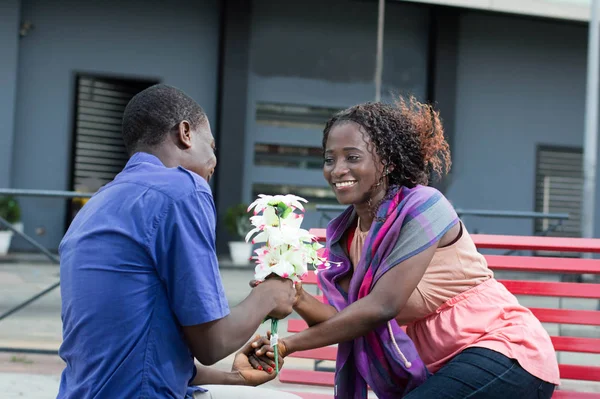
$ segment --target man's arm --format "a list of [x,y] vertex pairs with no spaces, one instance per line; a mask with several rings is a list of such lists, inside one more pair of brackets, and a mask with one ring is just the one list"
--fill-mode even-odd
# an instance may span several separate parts
[[269,278],[251,291],[244,301],[232,309],[230,314],[221,319],[202,324],[183,327],[183,331],[194,357],[204,365],[213,364],[243,346],[256,331],[267,315],[282,319],[291,313],[295,294],[291,280],[285,280],[278,278]]
[[245,385],[243,379],[239,373],[231,371],[231,372],[222,371],[211,367],[207,367],[197,364],[196,365],[196,376],[189,385]]
[[195,358],[203,364],[210,365],[239,349],[252,335],[267,315],[282,319],[291,313],[295,292],[291,281],[278,278],[271,278],[264,282],[261,287],[253,292],[239,305],[230,311],[222,283],[216,254],[215,235],[215,209],[210,193],[198,191],[174,201],[165,213],[157,228],[155,244],[157,271],[166,289],[171,308],[182,328],[191,351]]

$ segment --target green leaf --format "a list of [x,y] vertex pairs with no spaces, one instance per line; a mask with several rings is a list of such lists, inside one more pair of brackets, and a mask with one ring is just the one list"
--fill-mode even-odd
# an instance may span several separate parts
[[0,197],[0,216],[7,221],[12,224],[21,221],[21,211],[18,202],[14,198],[9,196],[10,197]]
[[291,207],[286,207],[285,211],[282,212],[281,218],[285,219],[290,214],[294,211],[293,210]]

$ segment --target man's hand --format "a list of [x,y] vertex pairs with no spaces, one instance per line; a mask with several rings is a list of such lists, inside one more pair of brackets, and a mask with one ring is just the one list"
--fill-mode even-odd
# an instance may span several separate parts
[[[256,356],[254,353],[255,349],[252,344],[257,341],[260,341],[261,337],[257,336],[254,340],[248,343],[236,354],[232,368],[232,372],[237,373],[243,381],[243,385],[257,386],[272,380],[276,377],[275,370],[275,364],[272,358],[267,358],[264,356]],[[283,364],[283,360],[280,356],[279,361],[280,368]]]
[[255,290],[260,291],[261,296],[265,296],[265,300],[272,300],[275,306],[268,316],[277,319],[283,319],[292,313],[296,298],[296,291],[291,280],[282,278],[275,275],[270,275],[266,280],[260,283],[254,282],[249,283],[254,287]]

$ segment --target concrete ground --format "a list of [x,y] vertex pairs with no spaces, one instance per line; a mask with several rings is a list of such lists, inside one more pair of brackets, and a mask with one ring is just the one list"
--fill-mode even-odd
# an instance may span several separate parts
[[[0,397],[4,399],[20,398],[47,399],[56,397],[60,375],[64,365],[59,356],[0,351]],[[0,321],[0,348],[38,349],[57,350],[61,342],[60,297],[59,290],[56,289],[31,305],[5,319]],[[43,262],[36,256],[16,256],[0,259],[0,314],[29,297],[58,281],[58,266]],[[226,293],[231,306],[237,305],[249,292],[248,280],[252,277],[252,269],[248,268],[243,269],[228,267],[227,262],[222,263],[222,276]],[[593,310],[597,306],[594,301],[571,299],[565,300],[560,304],[556,299],[526,297],[520,299],[526,306],[549,307],[561,306],[568,308]],[[600,356],[584,354],[560,353],[560,362],[577,364],[600,365]],[[563,326],[560,331],[561,335],[596,337],[600,339],[600,327]],[[275,380],[269,383],[269,387],[291,391],[306,391],[332,394],[332,389],[307,387],[282,384]],[[600,384],[565,381],[563,388],[596,392],[600,392]],[[286,359],[287,367],[311,369],[313,365],[311,361],[300,359]],[[233,355],[218,363],[216,367],[225,370],[230,369]],[[559,333],[557,325],[547,325],[548,330],[553,334]],[[286,331],[286,322],[280,324],[280,331]],[[258,332],[264,332],[268,326],[262,325]],[[540,275],[529,275],[528,278],[540,278]]]
[[[56,398],[61,373],[65,363],[56,355],[31,354],[22,351],[7,352],[5,348],[57,350],[61,342],[60,293],[57,289],[20,311],[0,321],[0,347],[5,349],[0,352],[0,398],[5,399],[21,398],[36,399],[45,399]],[[33,295],[58,281],[58,267],[41,261],[35,255],[0,259],[0,314]],[[246,297],[250,290],[248,283],[254,272],[249,268],[243,269],[228,267],[227,262],[223,262],[226,266],[222,270],[222,276],[229,303],[233,307]],[[264,385],[271,388],[294,392],[332,393],[332,389],[307,387],[282,384],[276,380]],[[298,368],[312,368],[312,362],[300,359],[286,359],[286,364]],[[215,367],[224,370],[230,370],[233,359],[232,355],[217,363]],[[264,334],[269,325],[264,323],[257,332]],[[279,326],[281,333],[287,329],[287,324],[284,320]]]

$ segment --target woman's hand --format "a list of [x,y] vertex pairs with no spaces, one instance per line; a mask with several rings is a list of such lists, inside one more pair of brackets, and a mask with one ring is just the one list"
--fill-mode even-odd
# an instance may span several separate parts
[[[265,357],[265,355],[267,359],[274,359],[274,349],[271,345],[270,340],[271,334],[269,330],[266,337],[261,337],[254,341],[251,345],[255,350],[254,354],[258,357]],[[277,345],[279,359],[280,363],[280,368],[282,359],[287,356],[287,351],[284,339],[280,338]]]
[[[309,326],[312,326],[327,320],[335,315],[337,311],[334,307],[323,303],[304,290],[301,282],[295,282],[295,297],[293,301],[293,310],[305,320]],[[251,280],[249,283],[250,287],[255,288],[262,282],[255,280]]]
[[298,305],[304,298],[306,293],[303,288],[301,282],[297,282],[295,285],[296,295],[294,300],[293,307],[295,310]]

